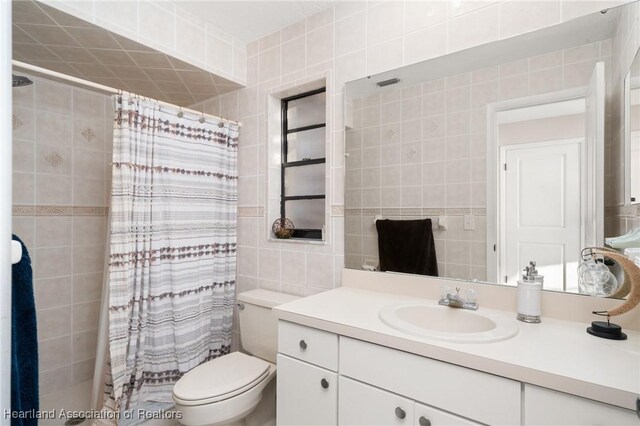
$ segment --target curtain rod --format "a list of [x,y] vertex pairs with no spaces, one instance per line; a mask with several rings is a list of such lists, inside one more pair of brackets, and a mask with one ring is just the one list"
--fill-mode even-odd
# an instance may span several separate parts
[[[32,72],[59,79],[66,81],[70,83],[92,88],[102,92],[116,94],[123,91],[111,87],[72,76],[40,67],[16,60],[12,60],[12,66],[28,72]],[[166,102],[160,100],[156,100],[159,104],[167,106],[180,108],[183,112],[187,112],[202,116],[206,116],[223,122],[233,123],[238,125],[238,127],[242,127],[241,122],[232,120],[195,110],[179,106]]]

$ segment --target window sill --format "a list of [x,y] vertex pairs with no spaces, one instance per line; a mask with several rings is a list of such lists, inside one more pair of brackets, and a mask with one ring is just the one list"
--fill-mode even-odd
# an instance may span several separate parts
[[268,240],[269,242],[280,243],[306,244],[315,245],[326,245],[328,241],[324,240],[313,239],[297,238],[281,239],[270,237]]

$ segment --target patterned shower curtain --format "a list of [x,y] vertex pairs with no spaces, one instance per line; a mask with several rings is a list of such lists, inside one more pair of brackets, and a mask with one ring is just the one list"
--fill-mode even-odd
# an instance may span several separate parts
[[236,268],[237,145],[239,132],[236,123],[221,123],[209,117],[201,124],[199,116],[161,105],[155,101],[126,93],[114,96],[115,109],[109,271],[109,353],[110,363],[105,381],[105,408],[119,412],[149,401],[171,402],[172,387],[183,374],[201,363],[230,352]]

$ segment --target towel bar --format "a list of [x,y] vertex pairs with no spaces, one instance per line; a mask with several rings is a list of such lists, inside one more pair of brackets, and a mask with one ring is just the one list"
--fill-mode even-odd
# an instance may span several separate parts
[[[438,216],[434,218],[431,218],[433,225],[442,230],[447,230],[447,217],[445,216]],[[382,220],[382,216],[378,215],[376,215],[373,222],[374,226],[378,220]]]

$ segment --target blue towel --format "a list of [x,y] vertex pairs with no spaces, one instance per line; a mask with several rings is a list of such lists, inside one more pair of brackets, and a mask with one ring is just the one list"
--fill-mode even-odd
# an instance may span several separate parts
[[25,244],[14,234],[12,239],[21,242],[23,255],[20,262],[12,266],[12,328],[11,383],[11,411],[16,412],[22,412],[26,418],[12,418],[11,426],[37,426],[38,421],[35,416],[39,406],[38,371],[38,355],[36,317],[35,301],[33,287],[31,262]]

